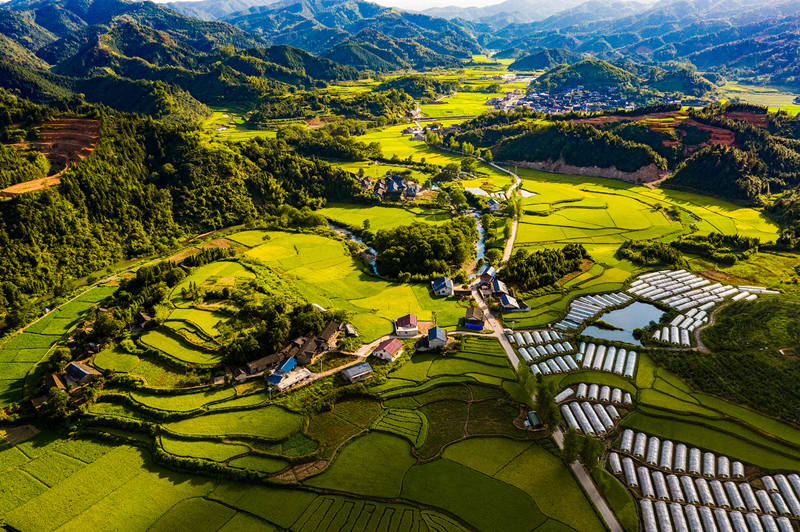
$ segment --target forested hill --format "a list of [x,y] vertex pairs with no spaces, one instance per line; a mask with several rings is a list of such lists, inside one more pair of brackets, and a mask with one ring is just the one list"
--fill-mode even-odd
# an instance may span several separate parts
[[89,102],[102,103],[123,111],[134,111],[180,122],[192,122],[208,113],[207,105],[257,105],[267,99],[282,98],[291,90],[325,86],[329,81],[357,79],[361,74],[354,69],[289,46],[270,46],[262,39],[224,22],[208,22],[185,16],[165,7],[148,2],[127,2],[119,0],[92,0],[85,2],[57,0],[15,0],[0,7],[0,27],[4,36],[0,40],[0,87],[15,90],[24,97],[48,104],[76,99],[82,93]]
[[[399,69],[408,66],[420,67],[436,64],[442,65],[469,58],[482,50],[475,37],[464,26],[442,19],[420,14],[414,14],[359,0],[284,0],[273,5],[253,8],[227,16],[225,20],[238,27],[264,38],[273,43],[287,44],[332,57],[357,66],[367,65],[380,69],[384,61]],[[347,49],[340,48],[343,43],[347,43]]]
[[586,59],[573,64],[557,66],[536,79],[532,86],[537,89],[555,91],[562,90],[580,85],[588,89],[595,89],[605,87],[617,87],[622,88],[634,86],[638,86],[639,80],[635,75],[628,71],[601,60],[591,59]]
[[[68,291],[72,279],[92,273],[119,259],[166,250],[182,236],[266,218],[283,206],[317,207],[329,200],[366,200],[353,175],[318,160],[301,157],[282,140],[257,139],[238,144],[210,143],[207,138],[192,128],[95,109],[86,116],[102,121],[100,140],[94,153],[65,172],[60,186],[38,193],[21,195],[0,203],[0,309],[9,311],[12,325],[31,311],[31,298],[54,289],[56,295]],[[56,110],[36,106],[9,95],[0,95],[0,129],[57,116]],[[0,157],[0,174],[19,162]]]

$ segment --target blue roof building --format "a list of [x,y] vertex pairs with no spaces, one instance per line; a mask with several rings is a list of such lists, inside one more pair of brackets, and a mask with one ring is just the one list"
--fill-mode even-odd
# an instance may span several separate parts
[[274,370],[272,374],[267,377],[267,382],[276,385],[280,383],[297,365],[297,361],[293,356],[285,361],[278,369]]
[[428,334],[428,347],[432,349],[445,346],[447,342],[447,334],[446,330],[442,328],[437,326],[429,329]]
[[293,357],[287,359],[283,364],[277,371],[281,371],[285,373],[289,373],[291,371],[295,368],[297,364],[297,360]]
[[509,292],[508,288],[505,283],[496,278],[491,281],[492,291],[494,295],[508,294]]
[[503,294],[500,298],[500,303],[504,310],[519,309],[521,308],[517,300],[509,295]]
[[484,264],[481,268],[479,275],[482,281],[488,282],[492,280],[496,275],[497,271],[492,265],[488,263],[484,263]]
[[72,362],[66,366],[65,370],[66,374],[77,381],[81,381],[89,377],[100,375],[100,372],[80,362]]
[[434,294],[438,296],[449,296],[453,294],[454,289],[454,285],[452,279],[445,277],[441,277],[431,282],[432,289]]

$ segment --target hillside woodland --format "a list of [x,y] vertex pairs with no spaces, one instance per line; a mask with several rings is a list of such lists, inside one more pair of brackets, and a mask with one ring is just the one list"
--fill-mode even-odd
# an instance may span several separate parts
[[[56,288],[56,294],[68,290],[73,279],[98,271],[114,261],[167,249],[181,236],[244,223],[266,217],[284,205],[315,208],[330,200],[369,201],[355,182],[354,176],[318,159],[309,159],[290,148],[285,139],[257,139],[237,144],[211,143],[194,128],[110,111],[93,110],[84,116],[102,121],[100,141],[94,154],[65,171],[60,186],[37,194],[21,195],[0,203],[0,306],[21,319],[29,310],[30,298]],[[4,95],[0,115],[8,123],[24,112],[54,115],[58,112]],[[14,181],[20,157],[5,147],[0,154],[0,177]],[[46,164],[37,157],[23,159],[39,173],[45,172]],[[370,150],[362,144],[346,144],[341,150]],[[325,143],[322,132],[308,142]]]

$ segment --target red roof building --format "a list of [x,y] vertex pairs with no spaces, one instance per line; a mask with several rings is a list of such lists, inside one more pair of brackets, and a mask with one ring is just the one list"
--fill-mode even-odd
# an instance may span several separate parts
[[403,348],[402,342],[396,338],[388,339],[378,344],[378,346],[373,350],[372,355],[385,360],[393,361],[402,354]]
[[416,315],[409,314],[401,317],[395,320],[395,331],[398,336],[407,337],[417,336],[418,332],[418,324]]

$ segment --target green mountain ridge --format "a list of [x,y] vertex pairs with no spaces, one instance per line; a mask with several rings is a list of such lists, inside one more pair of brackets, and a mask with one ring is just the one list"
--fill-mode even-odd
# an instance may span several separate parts
[[[468,59],[471,54],[480,52],[481,48],[474,37],[461,26],[448,21],[420,14],[409,13],[358,0],[286,0],[273,5],[253,8],[227,16],[224,20],[274,43],[287,44],[325,55],[353,61],[354,66],[372,65],[385,66],[382,62],[374,59],[370,54],[387,61],[371,48],[377,44],[370,39],[379,33],[382,48],[393,50],[403,49],[404,53],[396,54],[401,62],[394,68],[403,68],[408,64],[418,68],[435,63],[442,64],[455,59]],[[347,43],[347,48],[333,49],[343,43]],[[443,57],[433,59],[437,54]]]

